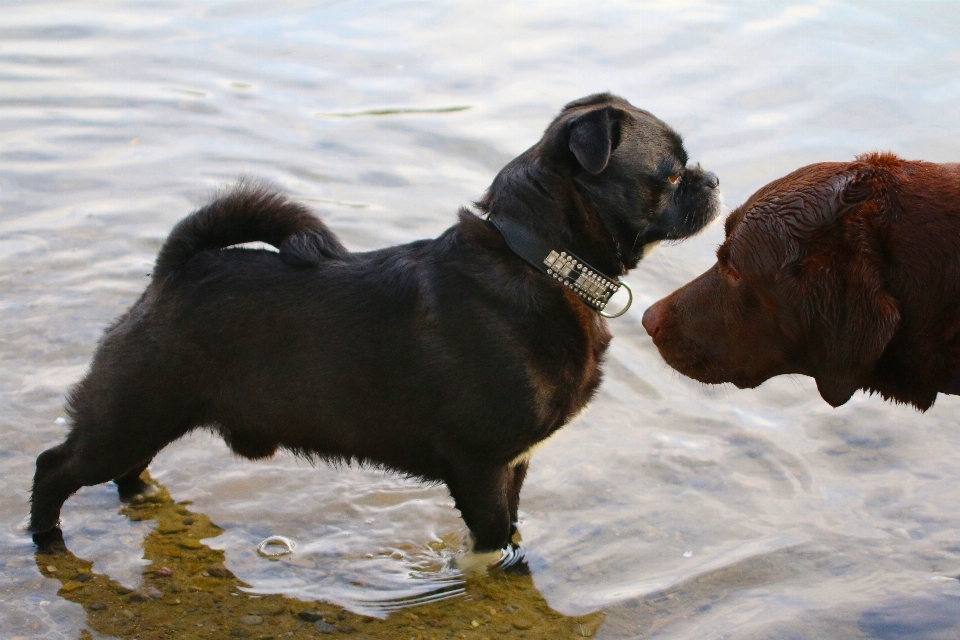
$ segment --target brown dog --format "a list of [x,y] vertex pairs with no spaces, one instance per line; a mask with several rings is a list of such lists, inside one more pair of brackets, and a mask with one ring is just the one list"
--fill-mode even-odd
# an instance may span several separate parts
[[862,156],[852,163],[823,163],[806,166],[760,189],[726,219],[726,239],[717,252],[717,263],[701,276],[647,309],[642,322],[667,363],[685,375],[706,383],[732,382],[740,388],[753,388],[775,375],[798,373],[815,377],[822,398],[835,407],[844,404],[856,390],[862,389],[926,410],[940,393],[960,393],[960,164],[932,164],[876,153]]

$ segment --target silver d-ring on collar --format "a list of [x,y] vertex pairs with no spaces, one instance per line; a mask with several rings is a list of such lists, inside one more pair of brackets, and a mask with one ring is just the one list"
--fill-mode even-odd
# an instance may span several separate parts
[[632,290],[628,284],[622,280],[618,280],[618,284],[620,285],[628,291],[629,297],[627,304],[622,310],[614,314],[605,313],[602,309],[597,312],[605,318],[617,318],[625,314],[631,306],[633,301],[633,295]]

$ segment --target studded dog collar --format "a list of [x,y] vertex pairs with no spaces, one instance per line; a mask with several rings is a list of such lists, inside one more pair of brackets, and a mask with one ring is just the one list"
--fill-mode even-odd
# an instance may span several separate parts
[[[548,246],[525,227],[510,219],[491,216],[487,219],[499,230],[511,250],[539,271],[559,282],[581,298],[584,302],[605,318],[615,318],[623,315],[630,308],[633,298],[632,291],[626,283],[614,278],[607,277],[572,253]],[[625,308],[611,315],[604,311],[610,299],[621,287],[626,289],[630,296]]]

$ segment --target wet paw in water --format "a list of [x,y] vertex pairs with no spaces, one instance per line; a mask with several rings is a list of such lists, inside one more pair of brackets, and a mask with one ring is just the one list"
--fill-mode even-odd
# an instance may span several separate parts
[[43,554],[57,556],[66,554],[68,551],[64,541],[62,531],[59,526],[47,531],[33,534],[33,540],[37,547],[37,554]]
[[519,547],[511,545],[507,548],[490,552],[477,553],[470,551],[463,552],[453,559],[453,566],[463,572],[468,579],[480,577],[492,570],[517,575],[528,575],[529,571],[522,551]]
[[162,491],[157,485],[145,483],[143,487],[132,493],[120,493],[120,501],[125,503],[136,504],[147,502],[157,502],[161,500],[162,496]]
[[478,553],[470,551],[464,552],[453,559],[453,565],[468,577],[474,577],[481,576],[486,573],[488,569],[492,568],[498,565],[505,556],[505,550],[497,550],[495,551]]

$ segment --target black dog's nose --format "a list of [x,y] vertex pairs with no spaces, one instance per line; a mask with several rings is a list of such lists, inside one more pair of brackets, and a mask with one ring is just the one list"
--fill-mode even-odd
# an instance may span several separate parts
[[719,187],[719,180],[717,176],[712,172],[707,171],[703,173],[703,181],[706,186],[712,189]]

